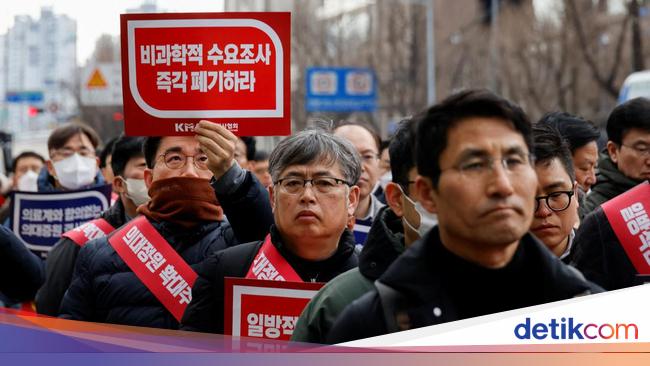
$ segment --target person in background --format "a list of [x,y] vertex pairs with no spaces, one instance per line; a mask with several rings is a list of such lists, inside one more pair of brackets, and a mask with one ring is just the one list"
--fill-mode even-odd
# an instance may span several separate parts
[[360,188],[359,203],[354,213],[355,220],[354,229],[354,233],[358,251],[360,251],[367,237],[373,221],[381,208],[385,206],[373,193],[379,177],[379,151],[381,143],[379,136],[375,131],[373,127],[367,123],[359,122],[342,121],[334,126],[333,131],[334,135],[342,137],[351,142],[361,157],[362,165],[362,172],[358,182],[355,183]]
[[538,238],[559,258],[566,263],[570,263],[572,256],[571,248],[575,236],[574,227],[578,221],[578,210],[577,183],[571,159],[571,153],[566,142],[557,130],[550,125],[538,124],[533,127],[533,154],[535,158],[535,169],[538,180],[537,194],[535,198],[535,209],[531,232]]
[[[123,136],[112,142],[111,171],[114,176],[112,181],[113,189],[118,195],[118,200],[107,210],[98,216],[116,230],[137,215],[136,208],[147,202],[149,198],[144,180],[144,171],[146,167],[146,162],[142,151],[144,139],[137,137],[129,137]],[[79,251],[86,243],[64,235],[53,247],[45,264],[46,272],[46,278],[45,282],[36,295],[36,308],[38,313],[53,316],[58,316],[61,301],[71,281],[74,267]]]
[[114,174],[111,163],[112,159],[112,152],[116,141],[121,137],[119,136],[111,139],[106,143],[104,147],[101,151],[99,155],[99,167],[102,174],[106,182],[113,182]]
[[48,150],[49,158],[46,162],[47,169],[43,169],[38,178],[38,192],[44,192],[74,190],[96,185],[102,185],[105,181],[98,168],[99,162],[95,152],[100,142],[98,135],[92,128],[84,124],[72,122],[62,125],[53,130],[48,139]]
[[[31,151],[25,151],[16,156],[13,160],[12,165],[11,190],[16,191],[37,192],[37,181],[39,173],[42,169],[45,163],[45,159],[38,153]],[[0,222],[3,222],[5,226],[9,226],[8,218],[11,200],[7,199],[0,209]]]
[[578,186],[584,193],[588,193],[592,186],[596,181],[596,173],[598,161],[598,148],[597,141],[600,136],[600,131],[592,122],[564,112],[553,112],[547,114],[541,118],[538,124],[548,125],[556,129],[560,134],[568,143]]
[[262,185],[267,188],[272,185],[272,181],[271,177],[269,173],[269,154],[265,151],[261,150],[257,150],[255,154],[255,159],[250,162],[251,170],[256,176]]

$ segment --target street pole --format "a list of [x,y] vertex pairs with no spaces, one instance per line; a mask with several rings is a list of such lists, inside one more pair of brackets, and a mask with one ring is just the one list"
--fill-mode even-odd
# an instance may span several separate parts
[[436,101],[436,86],[435,63],[435,51],[434,16],[434,10],[435,0],[425,0],[427,10],[426,14],[427,22],[426,20],[427,38],[427,105],[433,105]]
[[499,3],[500,0],[491,0],[491,17],[490,56],[490,73],[489,77],[490,83],[490,87],[493,92],[497,93],[498,83],[498,76],[497,78],[499,60],[498,47],[498,25]]

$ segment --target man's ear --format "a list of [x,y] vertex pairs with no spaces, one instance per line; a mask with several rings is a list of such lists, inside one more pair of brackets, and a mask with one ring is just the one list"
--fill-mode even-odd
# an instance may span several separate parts
[[433,186],[431,179],[426,177],[418,176],[416,179],[415,187],[418,199],[424,209],[431,213],[437,214],[437,193]]
[[619,147],[612,141],[608,141],[607,144],[606,148],[609,155],[612,161],[616,164],[617,164],[618,158],[618,153]]
[[127,189],[125,180],[120,176],[114,176],[112,184],[113,191],[119,194],[127,193]]
[[46,167],[48,171],[48,173],[52,176],[56,178],[56,173],[54,168],[53,163],[51,160],[47,160],[46,163]]
[[348,215],[350,215],[354,216],[354,214],[358,205],[359,201],[360,189],[358,186],[354,185],[355,186],[350,187],[350,191],[348,197]]
[[403,193],[400,186],[396,183],[390,181],[386,186],[384,190],[387,205],[391,208],[391,209],[398,217],[402,217],[404,215],[403,200]]
[[148,190],[150,188],[153,182],[153,173],[152,169],[146,168],[145,167],[144,173],[143,171],[145,184]]

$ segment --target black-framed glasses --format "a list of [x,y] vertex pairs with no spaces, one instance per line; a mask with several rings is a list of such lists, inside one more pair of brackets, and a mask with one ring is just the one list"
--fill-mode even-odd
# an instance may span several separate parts
[[189,158],[192,158],[195,167],[200,170],[208,170],[208,158],[207,154],[203,153],[199,153],[194,155],[187,155],[179,151],[169,151],[165,153],[158,156],[158,158],[162,157],[162,159],[166,167],[173,170],[181,169],[185,167]]
[[344,184],[351,187],[351,184],[342,179],[331,177],[322,177],[307,179],[295,177],[289,177],[277,180],[274,184],[279,186],[283,191],[289,194],[299,194],[304,191],[307,183],[311,184],[315,191],[322,194],[326,194],[334,192],[338,186]]
[[545,196],[541,196],[535,197],[535,208],[534,213],[539,209],[541,199],[545,201],[547,207],[551,210],[555,212],[560,212],[565,210],[570,206],[572,196],[576,193],[573,189],[568,191],[559,191],[553,192]]

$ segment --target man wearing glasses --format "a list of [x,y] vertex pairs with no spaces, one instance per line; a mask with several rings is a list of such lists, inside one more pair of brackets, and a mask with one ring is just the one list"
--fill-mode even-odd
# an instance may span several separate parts
[[[202,120],[195,130],[197,136],[149,137],[145,140],[143,150],[147,167],[144,171],[144,179],[150,198],[149,202],[138,207],[139,217],[133,219],[106,237],[89,242],[80,250],[71,283],[62,301],[60,316],[68,319],[173,329],[178,329],[183,307],[191,301],[191,278],[197,265],[214,252],[239,243],[263,238],[272,222],[269,199],[264,189],[251,173],[240,168],[234,159],[236,136],[221,126]],[[230,218],[228,222],[223,221],[223,212]]]
[[577,184],[571,158],[571,154],[567,144],[556,129],[548,125],[538,124],[533,129],[535,166],[538,182],[533,221],[530,231],[538,238],[559,258],[566,263],[570,263],[572,243],[575,235],[573,229],[578,220],[578,205],[576,191]]
[[[347,227],[349,216],[354,213],[359,200],[359,187],[354,184],[361,174],[361,164],[357,153],[347,140],[319,130],[306,130],[298,133],[282,141],[272,152],[269,159],[269,171],[274,183],[269,189],[275,223],[264,240],[243,244],[218,252],[201,265],[198,271],[199,277],[193,289],[193,300],[186,311],[182,321],[182,329],[216,333],[224,333],[224,277],[313,282],[326,282],[357,265],[357,258],[354,252],[354,237]],[[264,268],[270,271],[257,271],[253,263],[265,263]]]
[[43,192],[67,190],[75,190],[95,184],[103,184],[104,180],[99,170],[99,161],[95,152],[100,140],[96,132],[87,125],[79,123],[67,123],[53,130],[48,139],[48,145],[49,159],[46,163],[47,170],[42,170],[37,181],[38,192]]
[[416,158],[419,175],[415,188],[422,206],[430,212],[438,214],[438,225],[409,247],[384,273],[375,284],[376,290],[361,297],[346,308],[336,321],[328,337],[328,343],[336,343],[473,317],[569,298],[600,290],[596,286],[580,278],[528,232],[532,222],[537,180],[530,155],[531,127],[529,120],[520,108],[486,91],[466,91],[451,96],[414,118],[419,121],[416,146]]
[[[608,290],[618,289],[648,282],[648,277],[640,276],[627,255],[622,245],[614,231],[600,205],[622,194],[650,178],[650,100],[646,98],[636,98],[616,107],[609,116],[606,129],[608,134],[607,154],[601,154],[597,182],[593,187],[585,202],[585,217],[576,235],[574,264],[587,278]],[[637,248],[642,247],[643,243],[632,243]]]

